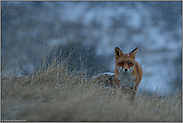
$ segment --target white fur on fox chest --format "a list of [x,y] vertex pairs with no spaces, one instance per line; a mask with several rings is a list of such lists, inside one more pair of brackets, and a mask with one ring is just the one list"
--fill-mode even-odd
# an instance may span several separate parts
[[131,67],[126,73],[124,68],[123,70],[122,67],[118,67],[117,65],[117,69],[119,73],[119,74],[118,78],[120,87],[125,88],[123,89],[133,88],[136,84],[134,80],[135,79],[132,73],[132,72],[134,69],[134,67]]

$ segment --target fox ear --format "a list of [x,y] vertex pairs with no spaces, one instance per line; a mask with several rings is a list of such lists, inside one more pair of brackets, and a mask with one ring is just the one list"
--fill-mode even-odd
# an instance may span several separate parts
[[117,47],[115,49],[115,58],[117,58],[123,55],[122,51]]
[[135,60],[135,56],[137,52],[138,48],[137,46],[135,49],[130,52],[130,54]]

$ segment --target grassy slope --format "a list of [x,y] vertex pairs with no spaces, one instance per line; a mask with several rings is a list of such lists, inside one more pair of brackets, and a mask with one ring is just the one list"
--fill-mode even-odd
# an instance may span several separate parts
[[92,83],[88,83],[89,78],[88,78],[86,73],[82,73],[77,71],[68,71],[68,62],[59,64],[54,67],[49,67],[46,71],[38,73],[30,77],[10,77],[1,79],[2,95],[2,111],[2,120],[14,120],[39,121],[182,121],[182,95],[179,93],[173,96],[168,96],[160,99],[156,96],[150,96],[152,97],[138,95],[134,101],[130,101],[118,90],[116,94],[113,89],[107,88],[103,88],[102,86]]

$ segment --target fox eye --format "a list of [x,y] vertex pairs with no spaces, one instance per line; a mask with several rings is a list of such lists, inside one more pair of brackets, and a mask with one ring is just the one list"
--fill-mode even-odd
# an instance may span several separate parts
[[132,65],[132,63],[128,62],[128,65]]
[[124,65],[124,62],[122,62],[118,64],[123,65]]

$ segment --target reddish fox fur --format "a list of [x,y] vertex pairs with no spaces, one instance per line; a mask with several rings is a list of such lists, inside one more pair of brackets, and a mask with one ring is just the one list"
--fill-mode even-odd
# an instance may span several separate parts
[[118,85],[116,86],[121,87],[125,90],[133,90],[137,91],[138,89],[138,87],[142,78],[142,74],[143,74],[141,65],[136,61],[135,60],[135,56],[137,52],[138,48],[136,48],[130,52],[128,53],[123,53],[117,46],[115,49],[115,56],[116,60],[115,65],[115,71],[113,80],[113,84]]
[[134,95],[136,95],[136,93],[138,89],[138,87],[142,78],[142,75],[143,73],[141,65],[136,61],[135,60],[135,56],[137,52],[138,48],[138,47],[131,51],[132,52],[126,53],[125,52],[123,53],[117,46],[115,49],[115,56],[116,60],[115,65],[115,70],[114,74],[112,73],[104,73],[96,76],[91,79],[100,83],[103,81],[105,85],[107,85],[116,88],[121,88],[125,93],[129,92],[133,92],[131,96]]

